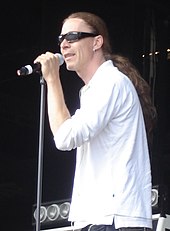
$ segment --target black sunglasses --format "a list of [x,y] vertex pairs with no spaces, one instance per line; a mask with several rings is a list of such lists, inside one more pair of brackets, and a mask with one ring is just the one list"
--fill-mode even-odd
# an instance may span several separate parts
[[80,32],[72,31],[74,32],[69,32],[63,35],[62,34],[58,36],[58,45],[60,45],[63,41],[65,39],[68,41],[66,42],[72,43],[84,38],[89,37],[93,37],[97,36],[97,34],[88,32]]

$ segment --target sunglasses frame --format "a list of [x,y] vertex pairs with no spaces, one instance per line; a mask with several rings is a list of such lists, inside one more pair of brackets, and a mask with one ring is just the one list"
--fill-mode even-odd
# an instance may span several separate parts
[[[99,34],[97,34],[90,32],[84,32],[72,31],[65,34],[62,34],[58,36],[58,45],[60,45],[63,41],[65,39],[68,41],[66,42],[72,43],[84,38],[90,37],[94,37],[98,35]],[[71,37],[72,35],[72,38],[69,38],[69,36]]]

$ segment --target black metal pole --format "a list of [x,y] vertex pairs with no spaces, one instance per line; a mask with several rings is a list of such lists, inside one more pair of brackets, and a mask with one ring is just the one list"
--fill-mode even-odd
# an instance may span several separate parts
[[39,130],[39,145],[38,162],[38,169],[37,186],[37,203],[36,226],[36,231],[40,231],[40,213],[41,207],[42,189],[42,184],[43,166],[43,156],[44,138],[44,130],[45,112],[45,101],[46,85],[45,81],[41,75],[40,77],[41,90],[40,107],[40,113]]

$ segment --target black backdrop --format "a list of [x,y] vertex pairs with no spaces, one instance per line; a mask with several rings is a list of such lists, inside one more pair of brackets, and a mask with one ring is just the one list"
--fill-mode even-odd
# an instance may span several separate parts
[[[0,224],[1,230],[11,230],[11,228],[20,231],[34,230],[31,225],[32,221],[32,206],[36,201],[38,154],[39,124],[40,92],[41,94],[39,76],[33,75],[24,78],[16,76],[16,70],[22,66],[33,62],[37,55],[47,50],[55,52],[60,52],[57,43],[57,36],[60,32],[61,23],[64,17],[71,12],[82,10],[91,11],[100,15],[107,23],[113,47],[114,52],[118,52],[128,56],[138,68],[146,80],[150,81],[149,71],[150,65],[149,59],[150,35],[151,27],[155,33],[156,49],[160,52],[156,59],[155,65],[156,69],[156,75],[151,81],[151,86],[159,116],[158,125],[155,132],[153,153],[151,154],[153,182],[155,184],[166,184],[170,187],[169,177],[170,171],[170,153],[169,149],[170,137],[169,117],[170,112],[169,103],[170,98],[169,93],[170,89],[169,84],[170,62],[167,55],[166,49],[170,47],[170,4],[168,0],[147,1],[123,0],[109,0],[104,2],[94,1],[65,1],[59,2],[52,0],[41,0],[25,2],[6,0],[1,7],[0,21],[1,25],[0,48],[0,61],[1,65],[0,80],[0,204]],[[42,202],[64,199],[71,197],[72,183],[74,173],[75,155],[75,151],[67,152],[60,152],[55,147],[49,127],[47,115],[45,116],[45,125],[43,173],[43,183]],[[72,114],[79,104],[78,99],[78,91],[82,83],[75,73],[67,73],[64,64],[61,68],[61,72],[66,101]],[[147,55],[142,59],[142,54]]]

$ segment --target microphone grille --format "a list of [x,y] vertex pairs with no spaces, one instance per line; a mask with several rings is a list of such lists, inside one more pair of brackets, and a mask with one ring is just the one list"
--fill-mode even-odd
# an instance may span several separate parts
[[60,53],[56,53],[55,56],[57,56],[59,59],[59,63],[60,67],[64,62],[64,59],[62,55]]

